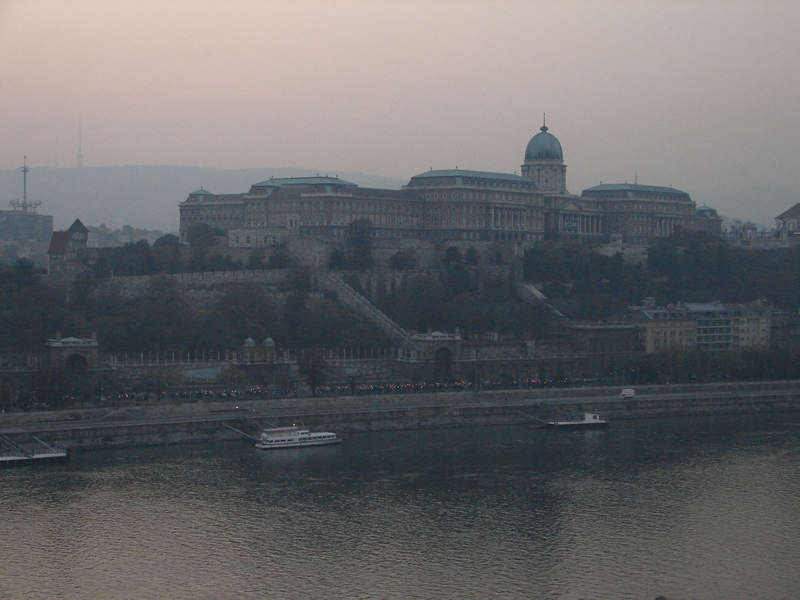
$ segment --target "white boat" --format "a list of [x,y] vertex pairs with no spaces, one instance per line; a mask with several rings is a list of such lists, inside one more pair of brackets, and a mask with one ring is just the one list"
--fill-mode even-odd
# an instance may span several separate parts
[[609,423],[607,420],[601,419],[599,415],[595,413],[591,413],[585,412],[583,420],[553,420],[546,423],[546,427],[555,429],[566,428],[593,428],[608,427]]
[[256,448],[265,450],[283,448],[291,448],[337,444],[343,442],[336,433],[328,432],[310,432],[310,430],[293,427],[272,428],[263,430],[258,442],[255,445]]

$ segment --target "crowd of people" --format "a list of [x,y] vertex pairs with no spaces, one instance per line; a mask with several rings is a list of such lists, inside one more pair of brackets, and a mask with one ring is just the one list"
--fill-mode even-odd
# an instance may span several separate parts
[[[330,383],[317,386],[314,395],[323,396],[428,393],[470,391],[476,389],[475,382],[463,379],[442,381],[394,382],[376,383]],[[306,385],[301,388],[283,389],[276,385],[254,385],[238,387],[215,385],[177,389],[158,393],[158,399],[164,402],[175,401],[210,401],[232,399],[251,400],[312,395]],[[585,378],[575,379],[563,378],[541,378],[482,380],[477,389],[484,390],[531,388],[551,386],[599,384],[599,380]],[[120,402],[142,400],[148,397],[146,392],[120,394],[115,400]]]
[[[220,384],[207,384],[160,391],[129,391],[102,394],[96,399],[96,405],[111,406],[120,406],[149,403],[216,402],[228,400],[260,400],[274,398],[292,398],[312,395],[309,386],[302,385],[289,388],[276,385],[227,386]],[[385,394],[403,394],[472,391],[476,389],[473,381],[462,379],[442,381],[438,380],[410,382],[360,383],[330,383],[318,386],[315,391],[316,396],[326,397]],[[561,378],[502,379],[481,381],[478,390],[533,388],[555,386],[601,385],[601,380],[594,378]],[[79,397],[65,396],[55,406],[48,402],[37,401],[21,404],[16,408],[24,410],[47,410],[57,406],[65,407],[81,405]],[[89,401],[86,406],[95,404]]]

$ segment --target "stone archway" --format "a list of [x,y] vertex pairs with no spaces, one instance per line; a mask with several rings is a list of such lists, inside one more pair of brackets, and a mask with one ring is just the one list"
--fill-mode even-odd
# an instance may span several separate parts
[[85,375],[89,369],[89,365],[86,357],[79,353],[75,353],[68,356],[64,362],[64,369],[74,375]]
[[434,355],[434,376],[436,380],[449,380],[452,375],[452,359],[453,361],[452,351],[446,347],[442,347],[437,349]]

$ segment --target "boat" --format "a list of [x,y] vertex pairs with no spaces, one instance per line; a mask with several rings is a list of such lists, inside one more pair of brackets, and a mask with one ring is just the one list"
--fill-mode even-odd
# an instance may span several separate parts
[[338,437],[336,433],[328,432],[314,432],[294,426],[288,427],[272,428],[264,430],[255,446],[258,449],[266,450],[284,448],[291,448],[337,444],[341,443],[342,439]]
[[601,418],[598,414],[586,412],[582,420],[553,420],[546,422],[546,427],[553,429],[598,428],[608,427],[610,423],[606,420]]

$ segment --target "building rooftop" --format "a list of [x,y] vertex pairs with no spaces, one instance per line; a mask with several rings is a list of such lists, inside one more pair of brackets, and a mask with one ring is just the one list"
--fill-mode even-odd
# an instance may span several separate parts
[[659,320],[664,318],[675,319],[697,318],[698,314],[719,313],[732,313],[736,314],[747,313],[765,313],[768,309],[759,301],[744,303],[724,303],[716,301],[711,302],[681,302],[665,306],[651,307],[632,306],[627,308],[633,314],[637,314],[647,320]]
[[252,185],[257,186],[279,186],[302,185],[336,185],[356,187],[357,184],[335,177],[325,176],[312,176],[308,177],[297,177],[271,178]]
[[624,183],[620,184],[602,184],[583,190],[583,193],[608,192],[631,192],[646,193],[675,194],[688,195],[686,192],[672,187],[657,186]]
[[455,169],[445,169],[441,170],[432,170],[415,175],[411,178],[411,182],[421,179],[446,178],[452,178],[459,177],[463,178],[480,179],[490,181],[501,181],[513,183],[520,183],[535,187],[535,183],[531,180],[515,174]]
[[717,302],[693,303],[686,302],[681,305],[691,312],[723,312],[729,309],[724,304]]
[[77,217],[67,231],[71,233],[88,233],[88,230]]
[[539,133],[533,136],[526,147],[525,156],[525,160],[563,160],[563,152],[562,147],[558,139],[553,135],[548,132],[548,127],[543,123]]
[[796,218],[800,218],[800,203],[797,203],[786,211],[782,213],[775,218],[778,220],[786,220]]

